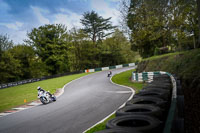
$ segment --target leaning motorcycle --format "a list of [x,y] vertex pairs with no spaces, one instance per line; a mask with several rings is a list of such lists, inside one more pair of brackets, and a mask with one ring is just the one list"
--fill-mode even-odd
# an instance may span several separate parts
[[38,96],[38,97],[43,104],[48,104],[48,103],[56,101],[56,99],[55,95],[51,95],[48,91],[44,91],[46,92],[41,92]]

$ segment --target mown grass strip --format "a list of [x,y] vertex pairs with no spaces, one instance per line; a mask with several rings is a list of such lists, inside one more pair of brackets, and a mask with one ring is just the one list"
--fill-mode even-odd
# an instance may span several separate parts
[[[130,70],[117,74],[112,77],[112,81],[117,84],[128,86],[132,88],[136,91],[136,94],[141,88],[142,90],[142,88],[144,84],[142,83],[135,83],[131,82],[130,77],[132,76],[132,72],[136,70],[135,69],[131,69],[133,70]],[[114,114],[111,116],[103,122],[97,125],[86,132],[87,133],[92,133],[103,130],[107,127],[106,126],[107,121],[109,121],[111,119],[115,118],[115,114]]]
[[61,88],[66,84],[73,80],[89,74],[90,73],[80,73],[82,74],[77,74],[65,76],[57,78],[50,79],[42,81],[31,83],[17,86],[3,89],[0,89],[0,98],[1,96],[0,105],[0,112],[2,112],[10,109],[17,106],[22,105],[24,104],[24,100],[25,98],[28,103],[37,99],[37,87],[39,86],[46,90],[48,90],[52,93],[53,93],[57,90],[55,89]]

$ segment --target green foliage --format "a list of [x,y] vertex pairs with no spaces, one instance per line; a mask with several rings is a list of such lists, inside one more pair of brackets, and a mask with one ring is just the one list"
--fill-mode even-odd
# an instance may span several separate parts
[[104,32],[112,29],[116,27],[112,26],[110,20],[111,18],[104,19],[103,17],[98,15],[95,11],[90,11],[92,12],[86,12],[83,14],[83,18],[81,20],[82,25],[84,26],[83,31],[88,34],[93,42],[94,43],[96,43],[97,40],[101,41],[99,40],[101,40],[105,37],[109,35],[110,35],[110,33],[106,33]]
[[79,30],[74,28],[74,29],[71,30],[70,35],[71,40],[70,41],[70,45],[68,53],[69,59],[70,70],[72,71],[83,70],[89,68],[96,67],[94,66],[99,66],[99,62],[97,57],[99,52],[100,52],[98,48],[96,47],[94,47],[93,43],[90,41],[88,35],[83,32],[83,30]]
[[105,40],[103,42],[100,49],[101,49],[101,59],[102,65],[100,66],[109,66],[113,65],[129,63],[135,61],[135,59],[136,55],[138,54],[132,51],[131,50],[131,46],[129,42],[126,38],[122,32],[117,29],[115,31],[110,38],[108,38]]
[[197,19],[196,5],[195,0],[188,1],[180,0],[175,0],[171,1],[167,0],[157,1],[159,0],[141,0],[143,1],[137,0],[131,0],[129,10],[127,17],[127,23],[131,31],[131,37],[132,49],[139,51],[142,57],[146,58],[158,53],[160,48],[172,48],[168,50],[174,51],[194,48],[199,47],[196,45],[198,36]]
[[4,83],[13,81],[18,80],[19,80],[21,75],[22,75],[21,71],[21,67],[20,60],[14,58],[14,57],[10,52],[6,51],[2,53],[0,63],[0,83]]
[[0,35],[0,53],[2,53],[2,52],[7,50],[13,47],[13,42],[11,39],[10,41],[8,35]]
[[35,48],[37,54],[46,65],[49,74],[56,74],[65,72],[69,71],[67,52],[68,48],[67,40],[68,38],[67,30],[65,26],[60,24],[49,24],[51,25],[40,26],[39,28],[35,28],[29,33],[28,34],[29,40],[26,40],[26,42]]

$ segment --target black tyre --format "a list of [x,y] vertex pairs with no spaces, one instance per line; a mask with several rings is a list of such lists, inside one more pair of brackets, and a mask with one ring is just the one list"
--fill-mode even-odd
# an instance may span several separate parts
[[107,122],[106,127],[106,128],[111,129],[118,128],[122,128],[132,130],[130,129],[134,130],[137,130],[144,133],[157,133],[161,132],[161,122],[157,119],[156,118],[144,115],[126,115],[128,116],[123,116],[117,117]]
[[160,91],[156,91],[152,90],[154,91],[150,90],[147,90],[136,94],[133,96],[134,98],[142,96],[146,96],[157,97],[167,101],[169,100],[169,93],[168,92]]
[[40,97],[40,101],[44,104],[47,104],[48,102],[48,101],[46,97]]
[[167,74],[164,74],[160,75],[154,75],[153,78],[155,80],[170,80],[170,76],[166,75]]
[[167,89],[171,90],[172,89],[172,85],[167,85],[160,83],[154,84],[156,83],[153,84],[149,83],[151,84],[147,84],[146,87],[151,87],[160,88]]
[[152,79],[154,80],[150,83],[155,82],[157,82],[170,84],[172,83],[171,80],[170,78],[170,80],[162,79],[157,80],[159,79]]
[[162,111],[159,107],[151,105],[136,104],[132,104],[134,105],[126,106],[116,111],[116,116],[132,115],[144,115],[153,116],[157,118],[161,119],[162,115]]
[[157,81],[153,81],[148,84],[160,84],[172,86],[172,82],[170,81],[165,81],[155,80]]
[[162,99],[154,97],[141,96],[141,97],[134,98],[127,102],[126,105],[129,106],[135,104],[143,104],[154,105],[159,107],[163,109],[166,109],[167,105],[168,106],[166,101],[165,101]]
[[166,89],[153,87],[143,87],[145,88],[141,89],[139,93],[149,91],[161,92],[166,93],[170,95],[171,93],[171,91]]
[[131,131],[131,129],[118,128],[114,129],[108,129],[97,132],[94,133],[142,133],[138,131],[133,129]]

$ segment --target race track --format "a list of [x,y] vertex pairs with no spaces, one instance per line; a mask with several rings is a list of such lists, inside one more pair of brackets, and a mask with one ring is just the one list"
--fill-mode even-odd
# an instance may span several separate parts
[[[104,71],[91,74],[86,76],[75,81],[71,83],[65,87],[65,92],[58,98],[56,102],[45,105],[41,105],[12,114],[6,116],[0,117],[0,133],[81,133],[90,127],[110,114],[115,110],[121,106],[132,94],[129,89],[112,84],[107,76],[108,71]],[[125,68],[112,70],[113,74],[130,69],[130,67]],[[127,91],[128,93],[123,93]]]

